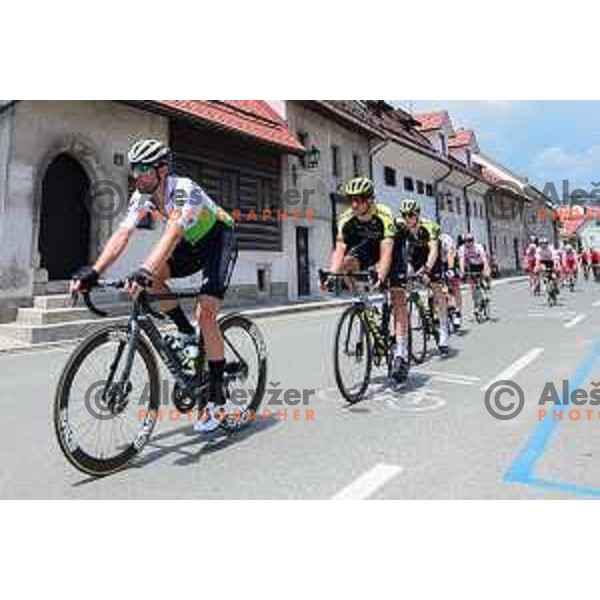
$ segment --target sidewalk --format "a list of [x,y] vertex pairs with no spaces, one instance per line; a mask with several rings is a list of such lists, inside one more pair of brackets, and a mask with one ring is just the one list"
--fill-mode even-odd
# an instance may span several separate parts
[[[226,310],[225,313],[238,313],[253,319],[260,319],[277,316],[290,315],[301,313],[340,308],[353,302],[352,298],[325,298],[317,300],[311,300],[267,306],[258,308],[242,307]],[[32,351],[37,349],[68,346],[77,343],[81,338],[65,341],[30,344],[0,336],[0,354],[25,351]],[[516,276],[492,281],[492,287],[526,280],[528,276]],[[465,284],[461,288],[466,289]]]

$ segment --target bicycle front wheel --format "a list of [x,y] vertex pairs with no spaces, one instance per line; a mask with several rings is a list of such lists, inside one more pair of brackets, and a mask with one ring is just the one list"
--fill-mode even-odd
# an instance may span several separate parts
[[[69,462],[80,471],[93,476],[104,476],[122,469],[136,457],[147,442],[155,424],[160,403],[160,391],[159,372],[155,357],[148,342],[140,336],[133,337],[126,326],[111,326],[98,331],[87,338],[75,349],[63,371],[56,391],[54,407],[54,427],[60,448]],[[122,376],[125,369],[129,372],[127,377]]]
[[422,306],[417,302],[411,299],[409,302],[408,311],[409,324],[408,331],[408,341],[409,355],[412,361],[416,364],[422,364],[425,360],[427,348],[427,326],[426,321],[427,317],[426,312]]
[[362,399],[369,384],[372,365],[372,341],[364,317],[363,308],[352,306],[345,310],[340,319],[336,332],[334,352],[334,366],[336,382],[342,396],[350,403],[355,403]]

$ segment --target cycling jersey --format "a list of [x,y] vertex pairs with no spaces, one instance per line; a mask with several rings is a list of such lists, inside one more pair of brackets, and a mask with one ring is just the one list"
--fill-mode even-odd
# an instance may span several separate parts
[[[184,231],[183,237],[185,241],[191,244],[195,244],[205,237],[215,226],[219,221],[228,227],[233,228],[233,220],[229,214],[216,204],[200,186],[190,179],[174,176],[167,177],[164,210],[160,215],[161,219],[181,226]],[[136,190],[131,197],[127,214],[119,225],[128,229],[133,229],[145,218],[155,218],[159,214],[159,210],[151,195],[143,194]]]
[[425,266],[429,256],[429,242],[437,242],[438,255],[435,263],[429,273],[430,280],[435,283],[443,280],[442,267],[440,228],[437,223],[424,219],[420,219],[415,231],[411,233],[402,217],[398,216],[395,220],[396,232],[390,278],[390,282],[393,287],[405,285],[409,264],[414,272],[418,271]]
[[379,259],[381,241],[385,239],[393,240],[395,235],[395,229],[393,215],[390,209],[383,204],[375,203],[370,212],[371,216],[370,220],[362,220],[353,214],[352,208],[347,210],[338,219],[338,233],[337,240],[346,244],[347,248],[359,261],[362,269],[375,264]]
[[475,265],[479,266],[483,265],[486,253],[481,243],[476,243],[469,245],[464,243],[459,250],[459,257],[461,261],[464,260],[467,265]]
[[435,222],[425,219],[420,219],[415,231],[411,232],[408,228],[405,221],[402,217],[397,217],[395,221],[397,232],[397,240],[400,242],[405,241],[407,245],[407,251],[408,261],[417,269],[424,265],[427,260],[429,253],[429,242],[437,242],[438,246],[438,261],[441,266],[440,237],[441,233],[440,226]]
[[541,262],[548,263],[546,262],[560,263],[560,260],[558,252],[548,245],[546,248],[539,246],[536,256],[536,260]]
[[534,259],[537,252],[537,247],[535,244],[531,244],[526,248],[525,255],[526,257]]
[[451,236],[445,233],[440,234],[441,250],[441,259],[444,264],[448,268],[453,268],[453,265],[448,265],[448,258],[449,254],[455,252],[455,245],[453,240]]

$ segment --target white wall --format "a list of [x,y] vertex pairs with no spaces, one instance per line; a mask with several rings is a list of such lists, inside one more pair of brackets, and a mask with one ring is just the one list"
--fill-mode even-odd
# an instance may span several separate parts
[[[419,203],[423,217],[435,220],[435,198],[422,194],[418,194],[416,180],[422,180],[424,185],[429,184],[433,185],[434,178],[433,173],[422,166],[414,161],[414,154],[397,144],[390,143],[376,153],[373,162],[373,175],[376,191],[377,200],[391,208],[394,213],[398,211],[403,198],[412,198]],[[396,170],[396,187],[385,185],[384,171],[386,165]],[[404,190],[404,177],[412,177],[414,184],[414,192]]]
[[[114,102],[106,101],[22,101],[14,107],[14,128],[11,144],[7,186],[1,217],[4,224],[3,242],[0,246],[0,265],[16,263],[26,280],[23,286],[0,292],[9,295],[31,296],[34,270],[40,264],[37,249],[37,231],[41,201],[41,183],[48,165],[60,153],[67,152],[79,161],[92,181],[110,180],[127,192],[127,164],[114,166],[113,155],[119,153],[125,156],[132,142],[142,137],[151,137],[168,141],[168,123],[165,118]],[[120,273],[136,264],[145,249],[156,237],[156,232],[139,231],[120,266],[114,272]],[[94,258],[114,227],[122,219],[120,214],[111,220],[100,220],[92,216],[92,246],[89,257]]]

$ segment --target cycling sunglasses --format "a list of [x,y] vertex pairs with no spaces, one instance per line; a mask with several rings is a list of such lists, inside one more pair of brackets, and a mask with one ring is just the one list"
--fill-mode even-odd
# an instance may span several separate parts
[[142,175],[146,174],[155,169],[154,165],[139,163],[131,165],[130,171],[133,176]]

